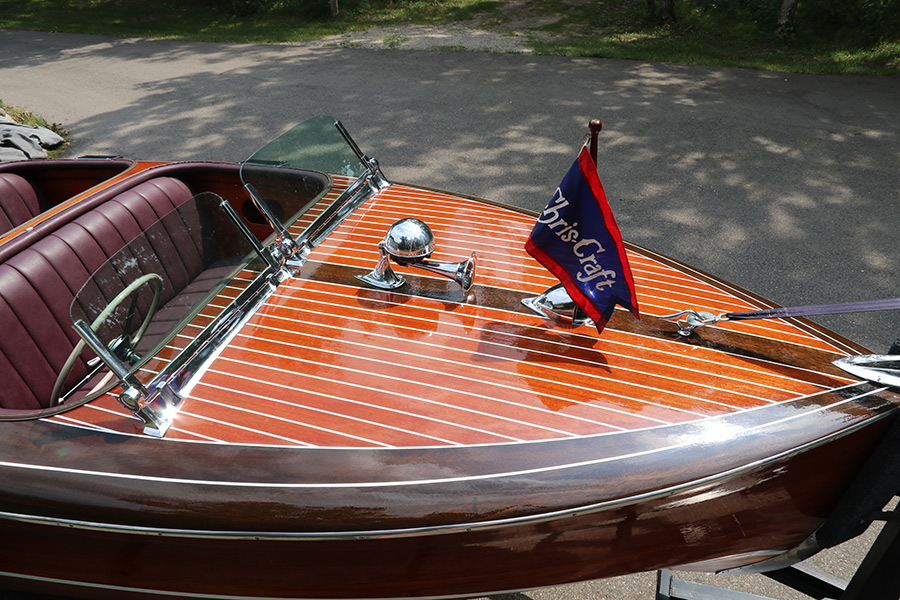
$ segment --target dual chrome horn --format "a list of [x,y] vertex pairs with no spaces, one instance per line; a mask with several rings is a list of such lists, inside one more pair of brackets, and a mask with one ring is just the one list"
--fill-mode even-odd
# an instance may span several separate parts
[[402,266],[419,268],[454,280],[467,292],[473,284],[476,268],[476,255],[474,251],[467,260],[456,263],[440,262],[426,260],[435,250],[435,237],[428,225],[419,219],[405,218],[396,222],[390,227],[382,241],[378,245],[380,253],[379,259],[373,271],[367,274],[355,277],[368,284],[381,289],[396,289],[405,284],[405,277],[395,274],[390,265],[391,260]]

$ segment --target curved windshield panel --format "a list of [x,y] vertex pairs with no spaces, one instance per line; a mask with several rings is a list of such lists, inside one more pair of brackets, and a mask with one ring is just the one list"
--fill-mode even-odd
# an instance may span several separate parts
[[242,170],[242,182],[247,183],[254,183],[244,178],[246,166],[258,166],[279,167],[309,170],[342,175],[357,178],[367,173],[367,166],[363,164],[360,154],[352,148],[337,126],[337,120],[328,116],[321,116],[310,119],[295,126],[257,151],[245,161]]
[[311,119],[292,128],[256,152],[241,165],[240,178],[252,199],[252,204],[244,207],[246,214],[257,214],[259,223],[266,222],[284,238],[284,228],[292,224],[315,205],[331,188],[331,179],[323,173],[345,176],[360,180],[371,172],[365,163],[365,158],[334,117],[323,116]]
[[138,235],[97,269],[74,298],[69,312],[74,324],[80,322],[94,332],[97,341],[107,348],[132,373],[190,321],[243,269],[262,270],[261,264],[250,264],[259,258],[258,250],[227,211],[223,199],[212,193],[204,193],[193,198],[169,212]]

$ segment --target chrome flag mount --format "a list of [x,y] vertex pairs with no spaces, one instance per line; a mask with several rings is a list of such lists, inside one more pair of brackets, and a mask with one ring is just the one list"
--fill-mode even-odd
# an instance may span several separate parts
[[[604,328],[617,304],[629,309],[636,318],[640,318],[633,280],[620,232],[608,202],[597,172],[596,164],[587,147],[583,147],[577,159],[564,178],[547,206],[540,214],[525,247],[526,251],[558,278],[573,303],[591,319],[599,332]],[[523,304],[536,312],[570,318],[577,325],[587,322],[574,311],[556,311],[551,304],[540,301],[546,293],[539,297],[523,300]]]

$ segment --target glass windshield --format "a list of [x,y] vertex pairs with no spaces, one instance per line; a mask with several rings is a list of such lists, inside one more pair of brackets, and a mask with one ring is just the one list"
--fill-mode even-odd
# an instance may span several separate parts
[[242,174],[242,181],[252,183],[244,178],[244,172],[253,173],[247,167],[257,166],[282,167],[309,170],[342,175],[357,178],[366,173],[367,169],[338,128],[336,119],[328,116],[320,116],[308,120],[295,126],[257,151],[243,163]]
[[[265,212],[269,215],[276,232],[280,229],[279,225],[289,226],[319,201],[331,189],[331,180],[324,173],[359,179],[369,173],[355,144],[342,134],[337,122],[333,117],[321,116],[306,121],[292,128],[256,152],[241,165],[241,181],[254,198],[255,206],[245,206],[245,213],[258,215],[257,223],[266,223]],[[262,212],[256,210],[258,205]]]
[[227,212],[220,196],[204,192],[174,209],[143,231],[96,270],[74,298],[69,312],[74,323],[80,320],[87,324],[105,346],[133,372],[188,322],[242,269],[261,270],[261,264],[250,264],[260,258],[255,247]]

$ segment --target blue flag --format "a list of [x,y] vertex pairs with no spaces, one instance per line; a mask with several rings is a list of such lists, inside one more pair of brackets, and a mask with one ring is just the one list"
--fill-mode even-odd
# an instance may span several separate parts
[[632,275],[619,229],[608,203],[593,159],[585,146],[547,206],[540,214],[526,246],[526,251],[559,279],[574,302],[586,312],[594,322],[599,332],[604,328],[617,304],[629,309],[636,318],[640,319]]

